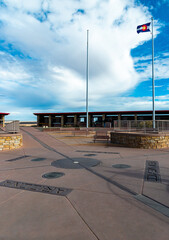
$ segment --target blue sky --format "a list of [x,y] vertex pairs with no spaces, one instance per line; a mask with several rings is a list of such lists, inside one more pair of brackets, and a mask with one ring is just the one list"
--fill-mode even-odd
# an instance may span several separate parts
[[169,0],[61,0],[0,0],[0,112],[7,112],[11,114],[5,119],[36,120],[33,112],[52,112],[85,111],[86,45],[86,32],[89,28],[89,111],[137,110],[152,110],[151,50],[152,45],[150,32],[137,34],[136,30],[137,26],[151,21],[152,15],[154,20],[155,72],[155,109],[169,109],[169,13]]

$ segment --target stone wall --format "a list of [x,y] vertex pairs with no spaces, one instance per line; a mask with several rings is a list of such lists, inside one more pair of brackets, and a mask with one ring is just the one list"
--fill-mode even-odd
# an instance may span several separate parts
[[22,134],[0,134],[0,151],[5,150],[10,150],[18,148],[22,146],[23,144],[22,138]]
[[133,133],[115,132],[111,132],[111,143],[117,144],[129,147],[140,148],[149,149],[153,149],[168,148],[169,146],[169,134],[160,134],[137,133]]

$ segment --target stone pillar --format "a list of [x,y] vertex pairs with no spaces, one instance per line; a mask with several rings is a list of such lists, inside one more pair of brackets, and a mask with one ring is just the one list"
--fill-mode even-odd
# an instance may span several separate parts
[[64,115],[61,115],[61,127],[64,127]]
[[74,115],[74,127],[77,127],[77,115]]
[[52,125],[52,117],[53,116],[49,115],[49,127],[53,126]]
[[106,115],[104,113],[102,116],[102,127],[105,127],[105,123]]
[[118,126],[120,129],[121,125],[121,114],[118,114]]
[[91,115],[89,113],[88,118],[88,127],[91,127]]
[[37,127],[41,126],[40,125],[40,115],[37,115]]
[[135,124],[137,127],[137,114],[134,115]]
[[2,126],[5,127],[5,116],[2,116]]

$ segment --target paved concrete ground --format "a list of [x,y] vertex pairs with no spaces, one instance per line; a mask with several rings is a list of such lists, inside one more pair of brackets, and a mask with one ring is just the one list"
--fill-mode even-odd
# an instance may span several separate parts
[[[61,240],[129,240],[133,239],[142,240],[169,240],[169,149],[155,150],[131,149],[104,145],[99,143],[93,144],[90,138],[83,138],[43,133],[34,128],[28,127],[23,127],[22,130],[24,141],[24,146],[17,150],[0,152],[0,182],[7,180],[71,189],[71,192],[64,196],[48,194],[44,192],[29,191],[17,188],[18,184],[14,181],[14,188],[0,186],[0,240]],[[159,183],[144,181],[145,165],[147,160],[158,161],[160,170],[161,182]],[[67,168],[72,164],[78,164],[82,158],[99,160],[100,164],[93,167],[89,167],[82,164],[80,169],[73,169]],[[50,172],[61,172],[65,174],[62,178],[48,179],[42,178],[42,175]],[[53,161],[62,160],[71,162],[66,168],[56,167],[50,165]],[[116,164],[124,164],[130,166],[127,168],[112,168]],[[94,154],[96,155],[85,156],[89,154]],[[32,159],[42,161],[31,161]]]

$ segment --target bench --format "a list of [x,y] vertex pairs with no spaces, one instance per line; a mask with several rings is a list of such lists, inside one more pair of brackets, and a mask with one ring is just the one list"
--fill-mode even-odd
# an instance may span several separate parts
[[77,131],[73,131],[73,135],[76,136],[85,136],[83,135],[87,136],[88,135],[88,131],[84,130],[75,130]]
[[110,138],[108,134],[106,133],[108,132],[102,131],[96,131],[96,135],[94,135],[94,144],[95,142],[95,141],[100,140],[106,140],[107,142],[107,144]]

